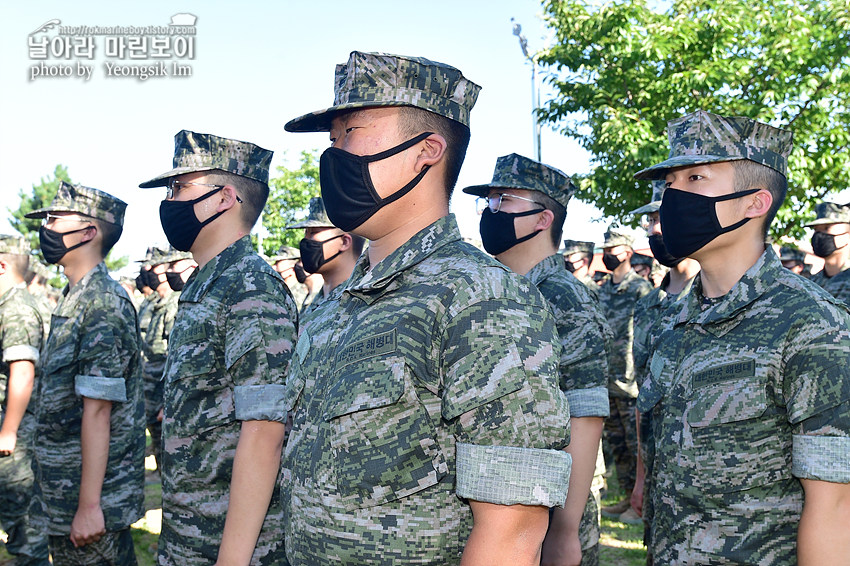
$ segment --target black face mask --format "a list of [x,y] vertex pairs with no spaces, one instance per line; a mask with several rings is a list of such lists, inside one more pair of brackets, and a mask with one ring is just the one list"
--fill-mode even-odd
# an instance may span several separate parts
[[329,258],[325,258],[323,247],[324,243],[345,236],[341,234],[324,241],[319,241],[305,238],[300,241],[299,246],[303,270],[309,273],[316,273],[321,267],[341,254],[341,250]]
[[220,191],[224,187],[219,187],[193,200],[183,201],[165,200],[160,203],[160,216],[162,227],[169,242],[175,249],[182,251],[189,251],[203,228],[227,211],[220,211],[203,222],[198,219],[193,208],[195,204],[204,200]]
[[140,291],[146,286],[146,282],[141,272],[135,279],[135,284],[137,289]]
[[666,189],[659,212],[664,244],[670,254],[675,257],[684,258],[699,250],[719,236],[739,228],[750,220],[746,218],[725,228],[721,226],[716,214],[715,203],[736,199],[756,193],[759,189],[753,189],[715,197],[710,197],[671,188]]
[[345,232],[350,232],[365,222],[381,208],[401,198],[413,189],[423,177],[430,166],[425,166],[419,174],[402,188],[386,198],[381,198],[374,187],[368,167],[369,163],[382,160],[402,152],[430,136],[433,132],[425,132],[406,142],[379,153],[366,156],[360,156],[332,147],[324,151],[320,159],[320,180],[322,196],[328,217],[333,224]]
[[605,266],[609,271],[613,271],[622,264],[622,260],[618,259],[616,255],[609,253],[603,253],[602,260]]
[[572,262],[567,259],[565,259],[565,268],[568,272],[573,273],[577,270],[576,263],[580,263],[578,262]]
[[190,270],[194,270],[196,266],[192,265],[179,272],[171,271],[165,272],[166,279],[170,288],[174,291],[182,291],[185,285],[185,282],[182,277],[182,274]]
[[546,209],[542,208],[518,213],[508,213],[503,211],[493,212],[487,207],[481,216],[479,229],[483,246],[488,253],[494,256],[498,255],[523,242],[537,235],[541,231],[535,231],[525,236],[517,238],[513,219],[540,213]]
[[662,234],[653,234],[648,237],[649,246],[654,258],[662,265],[666,267],[671,268],[677,265],[686,258],[678,258],[669,253],[664,243]]
[[67,248],[64,243],[63,236],[83,231],[93,227],[91,226],[67,232],[61,233],[42,226],[39,231],[40,246],[42,254],[46,262],[50,264],[54,264],[61,260],[68,252],[77,248],[87,243],[92,240],[84,241]]
[[308,276],[304,268],[301,264],[296,264],[293,268],[294,274],[296,278],[297,282],[303,284],[306,280]]
[[815,231],[813,235],[811,241],[813,253],[819,257],[824,258],[829,256],[839,249],[835,243],[835,235],[829,234],[825,232],[819,232]]

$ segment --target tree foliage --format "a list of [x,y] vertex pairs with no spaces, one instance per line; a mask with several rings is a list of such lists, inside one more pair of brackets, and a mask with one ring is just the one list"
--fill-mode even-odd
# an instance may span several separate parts
[[556,33],[556,45],[538,54],[558,94],[541,109],[540,117],[579,142],[593,154],[593,171],[582,180],[579,197],[629,224],[638,221],[625,215],[649,200],[650,184],[633,180],[633,173],[667,158],[666,121],[700,109],[723,115],[747,116],[794,132],[794,149],[789,160],[789,193],[772,228],[773,237],[802,237],[804,220],[813,217],[813,205],[830,193],[850,187],[850,0],[746,0],[734,3],[717,0],[674,0],[663,5],[643,0],[598,3],[590,0],[544,0],[547,23]]
[[269,179],[270,193],[263,214],[262,223],[268,232],[268,236],[262,240],[262,252],[272,256],[283,244],[296,247],[303,236],[303,230],[287,230],[285,226],[298,222],[306,217],[310,198],[320,195],[319,174],[319,160],[318,151],[301,151],[299,167],[293,170],[281,165],[277,169],[281,176]]
[[[18,193],[20,200],[18,208],[14,210],[9,210],[12,216],[10,222],[13,228],[26,238],[33,250],[40,249],[39,234],[39,229],[41,225],[41,219],[31,219],[24,217],[28,213],[46,207],[52,202],[59,188],[61,181],[72,184],[67,168],[60,164],[55,167],[52,177],[42,177],[38,184],[33,184],[30,193],[21,188]],[[116,271],[127,265],[129,260],[127,256],[112,259],[110,251],[105,260],[107,267],[110,271]],[[64,284],[63,280],[58,276],[58,271],[54,266],[53,270],[57,275],[49,281],[57,287]],[[44,261],[39,250],[39,260]]]

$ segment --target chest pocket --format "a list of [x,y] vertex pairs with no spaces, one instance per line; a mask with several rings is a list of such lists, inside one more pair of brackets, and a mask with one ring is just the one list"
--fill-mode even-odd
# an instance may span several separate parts
[[766,485],[791,478],[791,436],[781,412],[770,409],[765,378],[755,375],[725,381],[713,382],[703,386],[691,387],[685,415],[691,436],[691,443],[685,434],[683,453],[698,471],[694,476],[694,485],[708,493],[729,493]]
[[215,350],[209,342],[190,342],[174,347],[169,353],[165,374],[165,406],[169,408],[167,416],[171,428],[180,436],[204,432],[216,428],[235,419],[235,411],[233,395],[233,385],[228,374],[217,361]]
[[322,417],[328,426],[329,442],[333,452],[337,485],[344,506],[348,509],[371,507],[408,496],[438,483],[449,472],[446,459],[437,441],[435,428],[414,387],[412,373],[402,361],[374,360],[363,364],[348,365],[333,381],[328,391]]

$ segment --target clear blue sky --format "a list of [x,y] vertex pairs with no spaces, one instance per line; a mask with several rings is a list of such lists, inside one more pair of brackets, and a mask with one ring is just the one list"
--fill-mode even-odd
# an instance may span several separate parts
[[[327,147],[327,134],[286,134],[282,125],[293,117],[332,104],[334,64],[346,61],[350,50],[377,51],[421,56],[451,64],[483,88],[471,119],[472,139],[458,187],[490,181],[496,157],[514,152],[532,156],[530,70],[511,31],[511,16],[521,23],[532,51],[544,45],[549,34],[542,21],[540,3],[530,0],[500,1],[435,1],[425,4],[390,1],[361,2],[315,1],[151,1],[143,2],[4,2],[0,11],[0,133],[0,232],[13,232],[6,222],[6,209],[18,207],[17,193],[51,174],[58,163],[67,166],[74,181],[112,193],[129,203],[124,235],[114,251],[137,260],[148,245],[166,243],[157,215],[163,189],[139,190],[137,184],[170,168],[174,133],[185,128],[254,142],[275,152],[273,165],[294,165],[301,150]],[[91,80],[59,77],[30,80],[29,35],[50,19],[60,19],[62,26],[166,26],[177,12],[197,15],[196,51],[191,78],[156,77],[146,80],[105,76],[104,37],[97,37],[94,63],[74,57],[66,61],[49,60],[49,64],[95,64]],[[575,143],[544,127],[542,160],[570,174],[589,170],[589,156]],[[590,223],[601,214],[587,205],[573,201],[568,211],[565,237],[600,241],[605,222]],[[458,191],[451,204],[465,235],[478,235],[473,198]]]

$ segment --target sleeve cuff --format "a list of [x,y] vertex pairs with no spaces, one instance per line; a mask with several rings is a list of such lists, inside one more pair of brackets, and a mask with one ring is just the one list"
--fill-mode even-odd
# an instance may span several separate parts
[[588,388],[566,391],[565,395],[569,401],[570,417],[609,417],[610,409],[607,387],[601,386],[599,387]]
[[241,386],[234,387],[235,407],[236,419],[241,421],[252,420],[263,420],[281,422],[286,422],[287,413],[285,399],[285,385],[279,384],[267,384],[263,385]]
[[571,456],[559,450],[496,446],[482,446],[465,443],[457,443],[457,495],[463,498],[503,505],[521,504],[563,507],[566,499],[571,469]]
[[835,483],[850,483],[850,438],[846,437],[826,436],[814,436],[794,435],[792,453],[792,474],[798,478],[825,481]]
[[125,380],[122,378],[116,378],[97,376],[77,375],[75,378],[75,392],[78,396],[115,402],[127,402]]
[[32,361],[33,363],[37,363],[39,359],[39,350],[33,346],[27,345],[16,345],[5,348],[3,351],[2,362],[25,361]]

